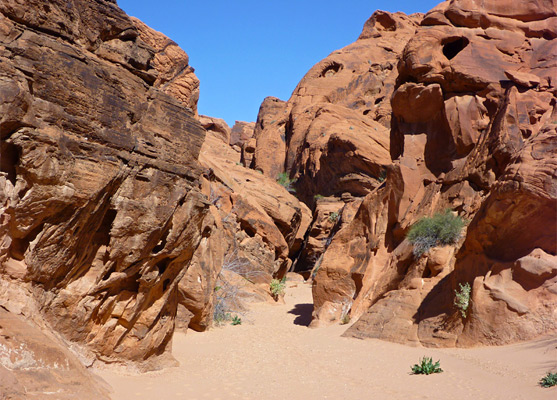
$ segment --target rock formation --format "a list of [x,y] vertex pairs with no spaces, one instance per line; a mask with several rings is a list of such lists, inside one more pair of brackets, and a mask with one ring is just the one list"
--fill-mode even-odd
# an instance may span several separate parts
[[[63,1],[41,2],[4,1],[0,6],[1,76],[1,114],[0,129],[2,138],[0,256],[3,291],[0,305],[13,312],[20,313],[40,324],[40,316],[67,340],[82,345],[86,355],[109,362],[131,360],[153,368],[158,357],[163,366],[172,335],[177,304],[198,286],[184,285],[189,265],[206,257],[205,242],[217,225],[211,205],[199,189],[202,169],[197,160],[206,134],[189,107],[196,98],[196,79],[187,69],[187,56],[167,39],[127,16],[111,1],[74,1],[71,8]],[[8,294],[8,287],[16,287],[36,301],[41,315],[35,315]],[[214,281],[219,266],[210,263],[197,273],[204,281]],[[200,303],[191,306],[194,312],[210,304],[213,288],[208,295],[196,298]]]
[[20,317],[0,308],[0,392],[2,399],[11,400],[19,400],[35,398],[39,399],[47,397],[62,400],[73,400],[77,398],[85,400],[109,400],[108,391],[108,385],[103,381],[89,372],[64,344],[44,331],[37,328],[27,323]]
[[[314,326],[338,318],[349,310],[353,317],[362,317],[346,332],[348,336],[381,338],[406,343],[419,343],[430,346],[467,346],[479,344],[501,344],[534,338],[557,330],[557,255],[556,126],[556,59],[557,15],[554,1],[519,3],[492,1],[453,0],[442,4],[426,14],[401,54],[391,106],[390,153],[393,165],[388,166],[385,184],[366,196],[353,221],[337,233],[325,253],[314,283]],[[437,247],[420,257],[413,256],[412,245],[404,238],[410,226],[419,219],[449,207],[469,223],[457,246]],[[458,285],[467,282],[472,286],[470,306],[464,319],[453,303]]]
[[[186,54],[171,40],[121,11],[113,0],[38,1],[4,0],[0,5],[0,358],[19,363],[7,338],[16,332],[38,374],[47,363],[79,364],[63,346],[73,348],[87,366],[97,362],[132,362],[144,370],[172,364],[169,351],[175,326],[203,330],[210,326],[220,281],[244,286],[245,298],[267,299],[269,282],[291,270],[313,272],[314,327],[350,316],[358,320],[345,334],[349,336],[372,337],[431,346],[463,346],[510,343],[557,331],[557,165],[556,60],[557,17],[555,0],[525,2],[453,0],[441,4],[424,16],[376,11],[366,23],[358,40],[315,65],[301,81],[288,101],[268,97],[262,104],[256,123],[236,123],[232,129],[221,119],[197,115],[199,84]],[[458,243],[415,255],[406,234],[416,220],[450,208],[468,223]],[[68,379],[81,382],[93,399],[107,394],[77,365]],[[463,317],[454,304],[455,292],[463,282],[471,285],[470,305]],[[0,370],[0,384],[23,382],[30,376]],[[55,376],[48,376],[38,392],[66,385]],[[45,357],[34,350],[39,335],[44,335]],[[276,181],[285,174],[291,181],[283,187]]]
[[[174,42],[121,11],[113,1],[74,1],[72,8],[60,0],[48,3],[7,1],[0,4],[2,98],[0,200],[1,209],[0,240],[1,306],[10,311],[11,320],[19,315],[47,333],[53,329],[91,364],[97,359],[110,363],[131,361],[144,370],[172,364],[169,350],[176,320],[179,326],[203,330],[212,323],[215,289],[222,267],[258,286],[250,289],[264,299],[271,278],[283,276],[291,265],[290,255],[298,251],[311,218],[309,209],[273,180],[239,165],[241,153],[230,146],[231,130],[222,119],[196,115],[199,84],[185,54]],[[237,144],[250,140],[249,124],[244,125]]]
[[333,53],[313,67],[299,83],[288,102],[268,97],[261,106],[255,129],[256,146],[253,167],[274,178],[285,170],[296,183],[297,192],[300,198],[310,205],[314,204],[314,195],[332,196],[347,193],[356,196],[364,196],[378,186],[386,168],[391,162],[389,152],[390,98],[395,83],[397,58],[414,32],[420,18],[397,13],[376,12],[366,24],[360,38],[354,43]]

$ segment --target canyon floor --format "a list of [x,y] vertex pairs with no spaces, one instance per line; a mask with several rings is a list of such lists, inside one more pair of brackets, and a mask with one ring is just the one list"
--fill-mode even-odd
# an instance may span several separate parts
[[[383,399],[553,399],[557,398],[557,388],[546,389],[539,387],[536,382],[549,371],[557,370],[557,338],[550,338],[509,346],[466,349],[437,349],[405,346],[377,340],[361,340],[341,337],[347,326],[338,325],[319,329],[309,329],[312,305],[311,284],[288,282],[284,304],[255,304],[247,314],[242,317],[242,325],[219,327],[204,333],[176,333],[173,342],[173,356],[181,363],[178,367],[142,374],[108,370],[95,371],[113,387],[113,400],[172,399],[362,399],[366,398]],[[410,368],[423,356],[431,356],[435,361],[439,359],[444,372],[427,376],[410,374]]]

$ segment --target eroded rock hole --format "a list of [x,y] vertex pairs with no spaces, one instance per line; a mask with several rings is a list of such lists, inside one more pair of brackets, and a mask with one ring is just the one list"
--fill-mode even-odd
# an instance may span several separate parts
[[321,77],[328,77],[334,75],[340,71],[343,67],[343,65],[335,62],[332,62],[332,63],[325,67],[321,74]]
[[170,229],[168,229],[163,235],[155,247],[153,248],[152,253],[154,254],[158,253],[164,249],[166,245],[168,236],[170,231]]
[[117,210],[109,209],[105,214],[101,223],[94,236],[93,241],[96,246],[108,246],[110,242],[110,231],[117,214]]
[[23,238],[19,238],[13,239],[12,244],[10,248],[10,256],[17,260],[24,260],[25,256],[31,242],[33,242],[39,234],[44,228],[44,223],[43,223],[33,229],[28,235]]
[[447,39],[442,43],[443,47],[443,53],[448,60],[452,59],[458,54],[469,44],[469,40],[463,36],[459,38],[451,38]]
[[382,13],[375,16],[376,21],[375,22],[375,28],[380,31],[395,31],[396,29],[396,22],[391,15],[385,13],[385,14]]
[[357,297],[361,290],[363,286],[363,274],[356,273],[352,273],[352,278],[355,284],[356,290],[355,289],[354,299]]
[[1,171],[7,174],[7,178],[15,187],[16,179],[16,166],[19,160],[19,153],[17,147],[11,143],[2,142],[0,148],[0,171]]
[[159,275],[163,275],[167,268],[170,262],[170,259],[166,258],[156,263],[156,267],[158,268],[159,274]]

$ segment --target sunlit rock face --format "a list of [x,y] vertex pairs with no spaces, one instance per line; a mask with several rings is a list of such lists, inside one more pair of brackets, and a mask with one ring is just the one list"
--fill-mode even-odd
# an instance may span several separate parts
[[[198,156],[206,134],[191,109],[196,100],[196,78],[187,67],[187,56],[162,35],[131,19],[111,1],[73,1],[70,7],[66,1],[5,1],[1,3],[0,38],[0,76],[2,156],[0,186],[1,224],[0,270],[3,286],[17,286],[35,300],[41,315],[68,340],[84,346],[85,352],[106,361],[164,361],[174,327],[174,320],[181,291],[188,289],[180,285],[192,260],[200,257],[200,244],[216,225],[209,204],[198,188],[201,174]],[[19,301],[3,290],[2,304],[7,308],[33,317]],[[213,281],[216,273],[212,266],[198,272],[200,280]],[[212,297],[212,289],[198,300],[207,305]],[[161,90],[162,82],[174,82]]]
[[[348,336],[381,338],[399,342],[436,346],[470,346],[480,344],[501,344],[530,339],[556,331],[557,327],[557,219],[557,133],[555,76],[557,72],[555,45],[557,20],[555,2],[450,1],[443,3],[425,15],[415,33],[400,53],[396,81],[390,103],[392,107],[389,150],[392,161],[384,185],[366,196],[354,219],[337,233],[325,252],[314,282],[314,326],[340,319],[347,312],[359,319],[347,332]],[[410,226],[423,216],[430,216],[449,208],[466,220],[467,227],[457,245],[432,249],[420,258],[413,255],[412,245],[404,238]],[[464,282],[471,284],[470,304],[465,319],[454,305],[455,293]]]

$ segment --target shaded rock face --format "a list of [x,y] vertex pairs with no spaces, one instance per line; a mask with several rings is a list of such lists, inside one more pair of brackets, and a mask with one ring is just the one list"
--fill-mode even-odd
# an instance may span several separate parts
[[[359,320],[345,333],[349,336],[371,337],[430,346],[469,346],[479,344],[502,344],[529,339],[557,331],[557,274],[556,265],[557,245],[556,116],[555,62],[556,8],[553,1],[515,3],[496,1],[453,1],[443,3],[425,15],[418,29],[401,53],[391,105],[390,153],[392,160],[385,183],[366,196],[353,221],[338,232],[325,253],[314,283],[314,325],[324,324],[348,312]],[[416,259],[405,236],[410,226],[420,218],[450,208],[469,223],[456,246],[435,248]],[[472,289],[469,308],[464,319],[453,304],[456,289],[468,282]]]
[[231,129],[230,146],[239,146],[240,148],[252,138],[254,134],[255,122],[235,121],[234,125]]
[[[192,309],[192,315],[197,316],[211,300],[211,295],[198,296],[196,305],[185,300],[193,286],[184,283],[190,265],[204,265],[196,270],[201,280],[214,281],[214,263],[204,263],[208,238],[218,223],[205,196],[198,190],[201,168],[197,159],[206,134],[191,109],[196,99],[196,85],[183,83],[194,78],[188,71],[187,56],[166,38],[127,16],[111,1],[75,1],[69,6],[66,1],[30,2],[3,1],[0,5],[0,78],[2,158],[0,180],[0,272],[4,281],[24,289],[36,300],[42,316],[68,340],[85,345],[86,351],[107,362],[163,360],[170,343],[178,302]],[[18,309],[12,298],[1,299],[6,308]],[[147,363],[144,368],[156,367]]]
[[223,140],[219,134],[209,131],[201,151],[200,162],[208,172],[204,180],[203,192],[218,210],[222,224],[220,230],[223,235],[221,242],[224,247],[225,258],[223,262],[223,269],[242,275],[251,282],[259,284],[268,292],[271,279],[275,277],[282,278],[291,267],[292,260],[299,251],[312,218],[310,209],[274,180],[255,170],[246,168],[240,162],[240,154]]
[[314,195],[339,196],[344,192],[356,196],[364,196],[378,186],[379,178],[391,162],[389,154],[390,99],[395,83],[397,57],[414,32],[420,16],[407,16],[401,13],[392,14],[378,11],[367,22],[360,38],[354,43],[333,53],[313,67],[297,86],[288,102],[268,97],[261,106],[255,128],[256,147],[252,166],[275,179],[284,170],[296,181],[297,195],[308,204],[314,205]]

